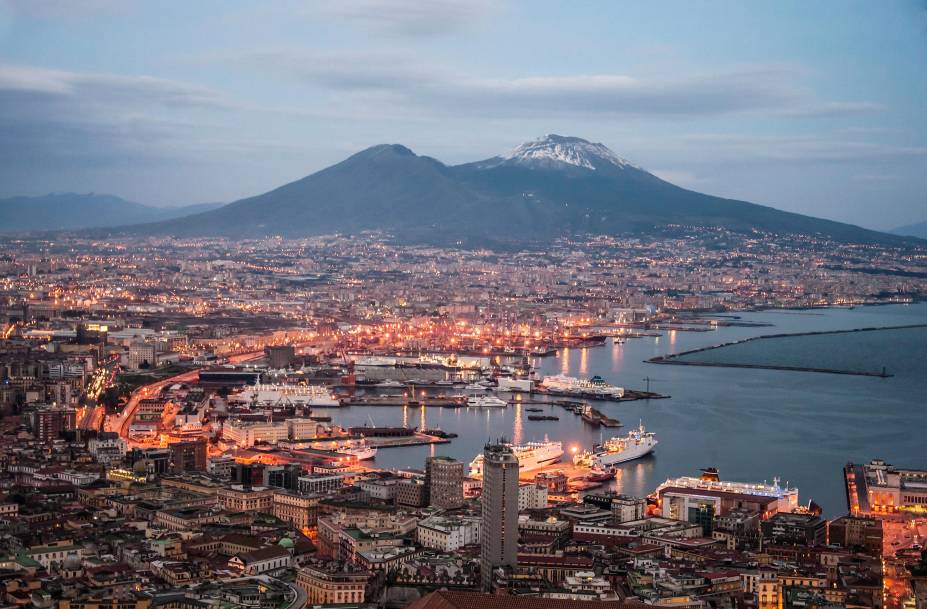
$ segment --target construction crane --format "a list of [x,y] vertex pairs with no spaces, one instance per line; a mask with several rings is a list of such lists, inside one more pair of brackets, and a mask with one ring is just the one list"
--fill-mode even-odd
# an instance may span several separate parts
[[646,383],[646,390],[645,388],[646,393],[650,393],[650,386],[651,382],[663,382],[662,380],[658,379],[652,379],[652,378],[648,376],[643,379]]

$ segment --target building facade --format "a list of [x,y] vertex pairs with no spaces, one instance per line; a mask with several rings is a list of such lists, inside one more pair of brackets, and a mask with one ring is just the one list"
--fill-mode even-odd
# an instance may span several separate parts
[[518,460],[509,446],[502,443],[485,445],[484,452],[481,528],[481,589],[486,592],[491,590],[493,578],[493,571],[499,567],[509,567],[514,569],[517,565],[518,530],[519,468]]
[[461,507],[464,501],[463,492],[464,464],[449,457],[436,456],[426,458],[426,473],[425,484],[428,496],[428,505],[444,509],[456,509]]

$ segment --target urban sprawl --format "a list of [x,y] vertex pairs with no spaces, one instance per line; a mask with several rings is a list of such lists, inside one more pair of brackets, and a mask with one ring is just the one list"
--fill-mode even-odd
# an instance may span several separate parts
[[604,487],[617,465],[650,453],[659,440],[642,426],[599,447],[566,447],[556,440],[520,445],[501,437],[489,441],[469,463],[434,455],[412,469],[377,469],[374,455],[398,446],[455,442],[454,429],[339,425],[337,410],[357,405],[524,409],[530,415],[529,399],[562,407],[561,413],[606,428],[621,425],[595,407],[602,402],[662,398],[639,380],[539,376],[532,362],[559,352],[677,331],[708,331],[720,325],[737,325],[739,311],[917,302],[927,294],[927,250],[682,226],[662,238],[587,237],[513,251],[472,250],[395,244],[387,235],[329,236],[301,240],[3,239],[0,253],[0,606],[71,609],[380,607],[558,609],[656,606],[677,609],[924,607],[927,600],[927,472],[877,460],[845,465],[846,513],[830,521],[786,485],[727,480],[717,470],[681,471],[644,498],[619,494]]

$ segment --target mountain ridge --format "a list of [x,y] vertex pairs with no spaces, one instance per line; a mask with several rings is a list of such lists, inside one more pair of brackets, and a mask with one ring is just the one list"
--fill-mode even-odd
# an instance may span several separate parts
[[927,220],[917,223],[901,226],[888,231],[892,234],[902,236],[915,237],[921,239],[927,239]]
[[73,230],[113,227],[171,219],[208,211],[218,208],[223,203],[206,203],[170,208],[159,208],[130,201],[114,195],[107,194],[63,192],[36,196],[18,196],[0,199],[0,234],[11,234],[42,231]]
[[249,238],[276,235],[290,237],[383,230],[401,239],[452,244],[464,241],[538,241],[581,233],[616,234],[658,233],[669,225],[719,226],[739,231],[824,235],[839,241],[871,243],[904,243],[907,239],[851,225],[691,191],[669,183],[624,159],[603,145],[570,136],[550,135],[522,144],[506,154],[471,163],[447,165],[431,157],[418,155],[402,144],[380,144],[361,151],[336,164],[262,194],[236,201],[223,207],[183,218],[125,228],[120,231],[136,234]]

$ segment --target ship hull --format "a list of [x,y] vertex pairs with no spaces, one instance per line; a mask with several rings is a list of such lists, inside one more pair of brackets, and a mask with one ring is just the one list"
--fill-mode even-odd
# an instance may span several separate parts
[[617,453],[599,453],[593,456],[593,462],[599,464],[604,467],[611,467],[626,462],[641,458],[653,452],[657,443],[655,440],[654,443],[639,447],[633,447]]
[[[520,474],[537,470],[560,461],[564,453],[562,446],[557,445],[544,449],[544,454],[536,456],[520,457],[515,453],[519,461],[519,470]],[[471,462],[469,470],[471,476],[480,477],[482,476],[483,457],[481,453]]]

